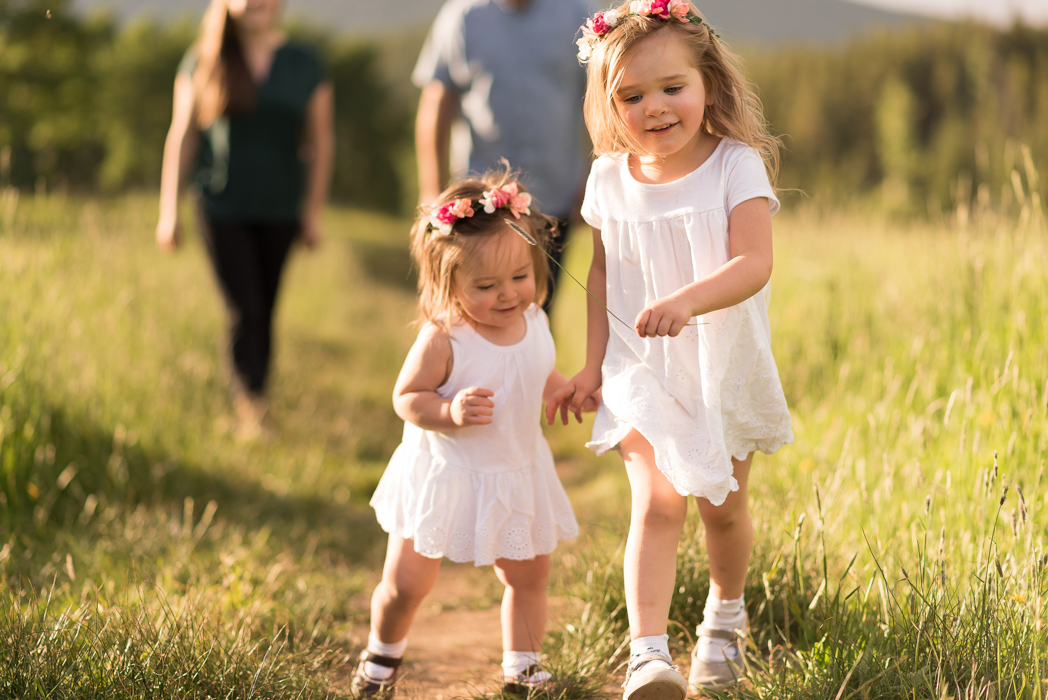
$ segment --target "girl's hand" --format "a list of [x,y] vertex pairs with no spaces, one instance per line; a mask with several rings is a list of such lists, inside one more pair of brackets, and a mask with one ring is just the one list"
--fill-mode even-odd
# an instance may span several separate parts
[[456,426],[461,427],[476,425],[485,425],[493,422],[493,413],[494,403],[490,398],[495,394],[490,390],[478,387],[470,387],[457,393],[452,401],[450,409],[452,420]]
[[640,312],[635,323],[635,330],[640,337],[677,336],[695,314],[691,303],[685,297],[674,294],[657,300]]
[[582,412],[596,410],[599,400],[599,391],[601,384],[601,373],[599,367],[595,370],[586,367],[572,378],[562,387],[555,392],[546,405],[546,416],[548,424],[552,425],[559,409],[561,416],[562,425],[568,424],[568,410],[574,414],[578,423],[582,422]]
[[160,219],[156,229],[156,241],[159,248],[165,251],[171,251],[177,248],[180,243],[181,236],[180,225],[176,218],[165,218]]

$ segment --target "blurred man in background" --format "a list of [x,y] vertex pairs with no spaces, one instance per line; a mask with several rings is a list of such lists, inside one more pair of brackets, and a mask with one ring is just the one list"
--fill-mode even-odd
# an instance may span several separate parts
[[[504,157],[520,175],[545,212],[559,221],[559,230],[552,254],[559,258],[568,223],[578,212],[585,180],[587,160],[583,144],[582,103],[585,87],[585,72],[577,59],[576,33],[594,8],[589,0],[448,0],[435,20],[416,64],[412,80],[422,91],[416,125],[416,145],[421,205],[431,204],[452,178],[495,168]],[[551,292],[559,266],[550,275]]]

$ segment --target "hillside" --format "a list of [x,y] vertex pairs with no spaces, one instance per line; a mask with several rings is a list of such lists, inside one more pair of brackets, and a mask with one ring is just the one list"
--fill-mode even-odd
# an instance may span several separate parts
[[[832,43],[873,28],[917,20],[915,16],[885,11],[838,0],[701,0],[699,7],[726,37],[745,42],[809,43]],[[286,5],[287,15],[352,34],[390,33],[402,28],[427,27],[444,0],[413,0],[409,3],[386,3],[381,12],[373,12],[373,4],[362,0],[290,0]],[[122,19],[145,16],[167,19],[199,16],[207,4],[205,0],[172,0],[166,3],[155,0],[74,0],[73,7],[84,14],[107,7]]]

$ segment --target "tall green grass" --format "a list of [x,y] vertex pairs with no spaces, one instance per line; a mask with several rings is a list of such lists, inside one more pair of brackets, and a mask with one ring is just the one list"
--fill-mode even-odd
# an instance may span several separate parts
[[[776,221],[776,258],[771,311],[776,358],[793,415],[797,443],[770,457],[758,456],[750,479],[756,544],[746,591],[757,672],[742,696],[782,698],[1044,698],[1048,690],[1043,609],[1046,594],[1042,480],[1048,448],[1048,240],[1042,218],[1025,217],[1021,223],[990,216],[967,228],[948,223],[895,223],[844,216],[802,214]],[[597,673],[621,664],[626,623],[618,556],[606,541],[593,559],[568,558],[581,624],[557,633],[559,642]],[[701,522],[694,512],[678,554],[678,588],[671,613],[671,634],[682,657],[689,651],[709,586]]]
[[[5,209],[0,248],[0,569],[7,589],[0,603],[0,691],[12,697],[281,697],[345,695],[345,668],[360,645],[353,628],[363,621],[385,541],[365,503],[400,435],[388,394],[410,340],[413,300],[404,221],[339,210],[328,212],[326,245],[313,253],[297,252],[289,268],[279,312],[273,395],[277,437],[268,443],[239,443],[232,436],[221,303],[194,235],[179,254],[164,257],[152,246],[152,198],[88,201],[23,197]],[[756,456],[750,490],[757,542],[746,591],[757,674],[736,696],[770,698],[1042,698],[1046,696],[1044,462],[1048,452],[1048,235],[1041,210],[1022,216],[916,223],[804,210],[776,218],[776,257],[771,310],[776,358],[793,415],[796,443],[771,456]],[[618,457],[593,458],[583,447],[588,426],[568,426],[548,433],[585,534],[556,554],[553,592],[571,603],[546,648],[564,678],[563,698],[595,697],[618,673],[627,637],[619,558],[628,520],[628,489]],[[675,650],[684,660],[708,590],[702,528],[694,512],[681,545],[671,630]],[[582,364],[585,296],[568,281],[553,316],[561,368],[570,373]],[[588,262],[588,237],[579,231],[568,246],[567,263],[579,273]]]

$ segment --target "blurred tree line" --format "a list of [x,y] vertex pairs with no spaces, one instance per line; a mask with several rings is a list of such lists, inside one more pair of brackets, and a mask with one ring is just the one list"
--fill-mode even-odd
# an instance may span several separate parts
[[[1038,183],[1033,163],[1048,163],[1048,30],[1017,26],[1005,32],[981,25],[941,23],[863,37],[841,46],[746,49],[747,73],[758,86],[774,131],[784,135],[786,151],[779,184],[831,203],[868,198],[899,212],[922,213],[972,206],[1011,207],[1019,190],[1044,194],[1048,181]],[[69,12],[70,0],[0,0],[0,186],[63,188],[94,193],[157,187],[164,137],[170,121],[172,85],[177,64],[196,35],[195,23],[159,25],[143,21],[121,26],[106,18],[83,19]],[[291,31],[320,49],[335,86],[337,145],[334,201],[398,212],[412,199],[411,128],[417,93],[407,80],[424,33],[404,31],[376,41],[340,40],[324,30],[292,27]]]
[[758,85],[772,129],[783,136],[787,151],[781,171],[779,186],[800,189],[823,200],[838,201],[870,194],[891,209],[921,213],[976,206],[1009,208],[1023,199],[1019,189],[1045,197],[1045,182],[1038,182],[1034,163],[1048,164],[1048,29],[1034,29],[1018,25],[1005,32],[981,25],[940,23],[859,38],[843,46],[746,51],[748,76]]
[[[163,145],[171,117],[173,85],[177,65],[197,34],[196,23],[164,25],[138,21],[121,27],[106,17],[83,19],[71,13],[69,0],[0,0],[0,187],[63,189],[103,193],[158,187]],[[411,144],[410,126],[414,107],[390,94],[378,69],[378,51],[372,44],[338,40],[320,31],[292,27],[290,33],[305,39],[320,51],[335,87],[337,149],[332,187],[333,200],[379,210],[400,211],[404,197],[399,166]]]

